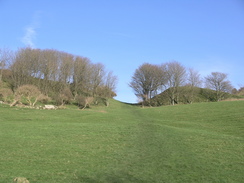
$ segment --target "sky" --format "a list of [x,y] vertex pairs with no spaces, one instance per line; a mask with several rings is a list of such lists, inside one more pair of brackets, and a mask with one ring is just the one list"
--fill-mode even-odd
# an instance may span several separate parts
[[144,63],[157,64],[161,64],[172,61],[178,61],[187,68],[192,68],[199,72],[203,78],[213,72],[222,72],[228,74],[228,78],[234,87],[239,88],[244,85],[244,0],[68,0],[0,0],[0,20],[1,24],[0,33],[0,48],[6,48],[15,51],[19,48],[29,46],[33,48],[48,49],[54,49],[89,58],[94,63],[103,63],[108,71],[112,71],[118,77],[117,92],[116,100],[133,103],[138,101],[129,85],[132,77],[136,69]]

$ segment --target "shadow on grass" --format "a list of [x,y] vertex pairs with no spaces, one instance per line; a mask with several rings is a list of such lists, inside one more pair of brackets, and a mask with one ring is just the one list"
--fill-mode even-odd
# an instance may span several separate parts
[[133,106],[141,106],[141,104],[139,103],[130,103],[119,101],[120,103]]

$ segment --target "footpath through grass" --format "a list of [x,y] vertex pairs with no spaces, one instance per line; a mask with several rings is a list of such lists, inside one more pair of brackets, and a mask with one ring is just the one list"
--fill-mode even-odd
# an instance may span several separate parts
[[110,107],[106,108],[99,107],[81,111],[76,109],[54,110],[43,110],[12,108],[0,104],[0,183],[11,182],[14,177],[19,176],[27,177],[31,183],[57,183],[61,182],[78,183],[117,183],[180,182],[242,182],[244,178],[244,101],[209,103],[187,105],[167,106],[156,108],[142,108],[113,101]]

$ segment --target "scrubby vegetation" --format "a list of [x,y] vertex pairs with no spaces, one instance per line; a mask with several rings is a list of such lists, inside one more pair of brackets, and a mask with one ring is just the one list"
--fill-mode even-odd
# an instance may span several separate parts
[[[228,79],[226,73],[217,72],[213,72],[205,77],[203,79],[198,72],[191,68],[189,69],[185,68],[182,64],[176,61],[171,61],[173,62],[163,63],[160,65],[156,65],[148,63],[142,64],[135,72],[129,85],[133,89],[135,94],[138,98],[140,102],[144,106],[149,106],[172,105],[182,103],[189,103],[205,101],[219,101],[224,100],[232,96],[230,94],[241,94],[241,92],[236,89],[234,89],[231,83]],[[204,83],[205,88],[202,88]]]
[[[4,49],[0,49],[0,100],[13,106],[18,105],[26,105],[34,107],[38,103],[41,105],[48,103],[63,106],[67,104],[74,104],[82,109],[99,104],[109,106],[109,99],[113,98],[116,94],[117,77],[111,72],[106,71],[105,66],[101,63],[93,63],[87,58],[52,49],[35,49],[27,47],[28,48],[21,48],[14,52]],[[147,63],[142,64],[135,72],[129,85],[134,90],[134,94],[138,97],[138,102],[144,106],[154,106],[169,105],[211,101],[219,101],[227,99],[231,97],[243,97],[243,86],[238,90],[232,87],[231,83],[227,78],[227,74],[219,72],[213,72],[206,77],[202,78],[198,72],[191,68],[187,69],[180,63],[176,61],[172,61],[158,65]],[[205,88],[202,87],[204,82]]]
[[[184,86],[186,87],[179,87],[178,90],[178,94],[175,101],[175,104],[189,104],[203,102],[215,102],[217,101],[216,96],[216,92],[213,90],[205,88],[201,88],[197,87],[192,88],[188,86]],[[170,105],[171,103],[169,96],[169,90],[165,90],[165,91],[154,97],[150,100],[150,105],[153,106]],[[244,96],[232,94],[224,92],[222,92],[221,97],[222,95],[221,100],[231,99],[239,99],[243,98],[244,100]]]
[[[93,103],[97,105],[102,100],[108,107],[108,99],[113,98],[116,94],[116,87],[117,77],[113,75],[113,73],[106,70],[104,65],[100,63],[93,64],[88,58],[74,55],[67,53],[51,49],[42,50],[29,48],[21,48],[15,52],[11,52],[7,50],[0,50],[0,100],[6,103],[11,103],[12,106],[19,104],[34,106],[37,102],[44,103],[54,103],[55,105],[76,104],[85,107],[90,106],[91,98]],[[90,101],[88,103],[83,101]]]

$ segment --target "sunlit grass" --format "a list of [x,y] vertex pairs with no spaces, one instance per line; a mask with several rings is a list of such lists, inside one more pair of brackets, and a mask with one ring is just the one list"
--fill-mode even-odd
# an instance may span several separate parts
[[11,108],[5,105],[0,105],[0,182],[4,183],[11,182],[14,177],[20,176],[27,177],[31,183],[77,182],[98,183],[116,182],[120,183],[135,182],[141,183],[154,182],[239,182],[243,181],[244,163],[244,101],[209,103],[203,103],[188,105],[167,106],[155,108],[142,108],[121,103],[117,101],[111,101],[110,107],[93,107],[87,110],[80,110],[72,108],[61,110],[39,110],[33,109]]

